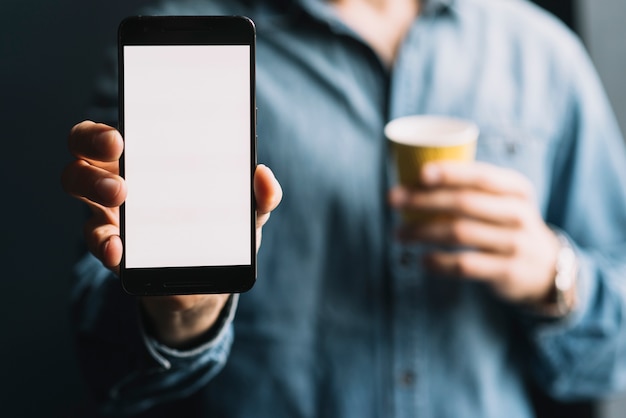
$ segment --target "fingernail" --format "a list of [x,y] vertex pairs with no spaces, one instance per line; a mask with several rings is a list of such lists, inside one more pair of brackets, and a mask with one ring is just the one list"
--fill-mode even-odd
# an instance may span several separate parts
[[422,170],[422,180],[425,185],[434,185],[438,183],[441,177],[441,171],[437,165],[433,164],[426,164]]
[[106,177],[97,181],[95,185],[96,190],[100,197],[108,200],[114,198],[118,194],[120,189],[120,185],[119,181],[111,178]]

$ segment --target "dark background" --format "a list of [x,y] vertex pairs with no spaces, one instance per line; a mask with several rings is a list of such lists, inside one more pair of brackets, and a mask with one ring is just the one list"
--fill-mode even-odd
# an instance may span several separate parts
[[[80,255],[84,207],[62,193],[59,178],[62,168],[70,159],[66,146],[67,133],[74,124],[84,118],[91,98],[93,81],[104,61],[104,49],[115,46],[117,22],[151,2],[147,0],[112,0],[97,2],[70,0],[4,0],[0,21],[0,136],[2,140],[2,178],[7,186],[2,193],[0,320],[2,335],[0,347],[0,417],[60,417],[81,415],[87,402],[87,393],[80,378],[71,338],[68,311],[69,272]],[[545,1],[547,7],[562,14],[570,25],[574,24],[572,3],[568,0]],[[591,406],[577,405],[561,416],[590,417]],[[558,418],[558,414],[553,409],[547,416]]]
[[0,417],[46,417],[71,416],[85,404],[86,394],[77,369],[69,327],[68,306],[69,273],[81,250],[82,227],[85,211],[82,205],[65,195],[60,186],[60,172],[70,157],[65,143],[70,128],[85,117],[87,105],[90,100],[92,82],[104,60],[106,46],[115,46],[117,21],[149,2],[137,0],[80,1],[76,0],[2,0],[0,20],[0,136],[2,140],[1,177],[7,187],[2,190],[0,301],[0,321],[2,333],[0,348]]

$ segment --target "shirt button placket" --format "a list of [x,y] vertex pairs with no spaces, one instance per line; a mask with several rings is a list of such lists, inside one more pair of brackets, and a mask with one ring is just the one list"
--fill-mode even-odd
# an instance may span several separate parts
[[413,387],[416,383],[416,378],[417,380],[416,374],[414,371],[410,370],[405,370],[401,376],[400,377],[400,384],[406,388],[408,388]]
[[394,370],[393,375],[394,383],[394,393],[396,417],[414,417],[419,416],[420,397],[418,380],[419,372],[418,368],[420,355],[419,344],[421,340],[420,331],[420,319],[419,315],[420,303],[419,256],[420,252],[418,248],[404,245],[397,242],[393,245],[392,259],[393,263],[393,315],[394,340],[393,345]]

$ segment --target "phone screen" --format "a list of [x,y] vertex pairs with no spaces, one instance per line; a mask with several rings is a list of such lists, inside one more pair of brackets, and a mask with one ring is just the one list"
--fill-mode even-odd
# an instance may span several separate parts
[[[151,271],[171,271],[173,276],[163,279],[171,284],[177,281],[176,268],[247,266],[253,265],[253,200],[251,186],[254,156],[250,138],[254,138],[254,127],[252,83],[251,45],[231,44],[181,44],[180,39],[174,44],[134,44],[121,46],[123,55],[122,112],[124,142],[123,173],[128,191],[123,210],[124,270]],[[162,30],[159,37],[167,39]],[[174,35],[181,37],[179,28]]]

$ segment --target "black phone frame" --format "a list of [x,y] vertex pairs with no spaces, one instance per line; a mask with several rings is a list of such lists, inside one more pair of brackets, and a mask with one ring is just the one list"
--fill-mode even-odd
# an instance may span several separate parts
[[[253,178],[257,161],[256,148],[255,51],[256,35],[255,26],[252,20],[243,16],[133,16],[125,19],[119,24],[118,33],[119,130],[124,138],[124,46],[141,45],[250,45],[250,119],[251,123],[250,142],[250,189],[251,265],[182,267],[136,268],[127,269],[125,246],[120,267],[120,275],[122,286],[127,293],[140,296],[215,293],[242,293],[252,288],[256,280],[256,208],[253,189]],[[123,244],[125,241],[125,208],[123,203],[120,209],[120,234]],[[120,175],[124,177],[125,158],[123,153],[119,163]]]

